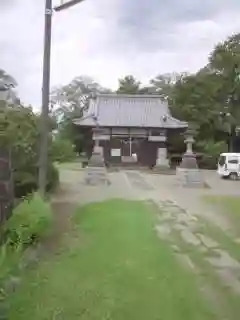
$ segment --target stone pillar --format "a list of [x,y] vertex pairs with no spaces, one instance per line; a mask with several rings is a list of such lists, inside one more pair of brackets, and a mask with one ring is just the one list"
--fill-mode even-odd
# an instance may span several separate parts
[[156,167],[162,167],[169,168],[169,161],[167,157],[167,149],[165,145],[164,143],[164,145],[158,148],[157,153]]

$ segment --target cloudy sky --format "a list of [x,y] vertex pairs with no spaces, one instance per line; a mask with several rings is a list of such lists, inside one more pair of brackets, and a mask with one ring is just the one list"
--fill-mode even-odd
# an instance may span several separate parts
[[[52,86],[68,83],[74,77],[80,75],[89,75],[93,77],[103,85],[112,88],[116,87],[118,78],[127,74],[133,74],[144,83],[149,79],[160,73],[176,71],[195,71],[205,64],[209,53],[212,49],[214,44],[235,32],[240,31],[240,0],[235,0],[87,0],[66,11],[54,14],[53,23],[52,71],[51,82]],[[19,84],[19,94],[24,102],[33,104],[37,109],[41,104],[41,94],[43,35],[44,0],[0,0],[0,66],[16,78]],[[55,5],[61,0],[53,0]]]

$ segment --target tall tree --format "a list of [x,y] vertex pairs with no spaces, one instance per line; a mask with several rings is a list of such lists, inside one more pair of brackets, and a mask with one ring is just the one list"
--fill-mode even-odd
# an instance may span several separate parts
[[86,76],[75,77],[69,84],[56,88],[52,91],[51,98],[52,110],[52,114],[56,117],[59,124],[59,129],[61,129],[61,125],[65,125],[67,120],[72,120],[73,117],[81,117],[84,109],[88,107],[89,102],[90,98],[98,93],[109,92],[110,90],[106,89],[101,86],[91,78]]
[[221,121],[220,115],[224,108],[222,101],[222,75],[213,73],[204,73],[200,72],[195,75],[188,76],[183,78],[177,82],[172,91],[171,98],[171,106],[172,114],[177,118],[196,124],[199,129],[198,132],[198,138],[203,140],[209,138],[215,139],[219,132],[221,132],[223,128],[223,124]]
[[240,32],[228,38],[223,42],[216,45],[213,51],[210,55],[209,60],[209,69],[218,74],[222,74],[222,103],[225,107],[223,113],[222,111],[223,119],[228,123],[229,127],[230,141],[230,149],[234,149],[234,140],[236,140],[236,129],[240,124]]
[[17,86],[17,82],[14,78],[14,77],[8,74],[5,70],[1,69],[0,70],[0,80],[1,80],[5,83],[9,85],[13,85],[15,87]]
[[119,86],[117,90],[117,93],[126,94],[135,94],[139,93],[140,89],[140,87],[141,83],[135,79],[132,75],[128,75],[121,79],[119,79]]
[[174,85],[184,77],[188,76],[187,75],[186,73],[167,73],[163,74],[160,74],[153,79],[149,81],[152,86],[154,92],[162,97],[164,100],[172,98],[171,97],[172,91],[174,87]]
[[[5,70],[1,69],[0,70],[0,83],[8,86],[9,88],[8,98],[7,98],[9,103],[12,104],[16,104],[14,103],[20,104],[20,101],[17,95],[16,89],[17,85],[17,81],[15,80],[13,76],[9,75]],[[1,106],[1,107],[6,106],[6,103],[0,102]]]
[[214,49],[211,53],[209,59],[209,67],[212,69],[227,75],[231,74],[232,71],[235,66],[236,65],[240,66],[240,33],[238,33],[234,35],[229,37],[224,41],[217,44]]
[[91,78],[87,76],[81,76],[75,78],[68,84],[53,90],[51,95],[52,113],[52,117],[54,117],[57,124],[59,134],[65,139],[71,140],[78,150],[82,141],[82,137],[80,133],[76,129],[72,122],[73,118],[77,117],[81,117],[84,109],[88,108],[90,98],[98,93],[103,93],[110,92],[110,90],[103,87]]

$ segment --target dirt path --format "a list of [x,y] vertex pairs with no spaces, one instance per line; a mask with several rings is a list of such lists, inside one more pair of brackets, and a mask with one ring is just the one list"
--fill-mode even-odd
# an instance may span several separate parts
[[80,170],[76,168],[72,169],[70,168],[60,169],[60,186],[52,198],[51,202],[54,219],[54,229],[50,236],[43,241],[41,251],[51,252],[56,250],[63,235],[71,230],[71,220],[72,216],[79,205],[83,205],[89,203],[103,201],[108,199],[117,198],[137,199],[139,195],[137,191],[133,189],[123,173],[114,173],[110,174],[111,184],[110,186],[87,186],[84,182],[84,171]]
[[155,192],[153,192],[153,197],[157,199],[168,200],[178,203],[181,207],[188,211],[192,214],[205,218],[228,234],[232,235],[234,233],[231,232],[233,229],[231,224],[227,217],[219,213],[216,208],[210,205],[203,201],[203,197],[209,195],[240,195],[240,189],[236,187],[236,183],[228,181],[224,181],[220,179],[216,176],[215,172],[209,171],[211,172],[205,172],[205,180],[210,186],[210,188],[203,189],[187,188],[180,187],[177,183],[175,176],[142,174],[141,174],[146,180],[150,184],[155,187]]

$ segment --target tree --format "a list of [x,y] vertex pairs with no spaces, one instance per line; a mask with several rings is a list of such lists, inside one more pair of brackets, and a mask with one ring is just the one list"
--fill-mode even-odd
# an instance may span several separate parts
[[4,80],[2,81],[5,82],[7,84],[13,85],[15,88],[17,85],[17,81],[10,75],[4,70],[2,69],[0,69],[0,80]]
[[83,110],[88,108],[90,98],[94,96],[98,93],[107,93],[112,91],[103,87],[91,78],[87,76],[81,76],[75,78],[68,84],[59,88],[55,88],[52,92],[51,96],[52,110],[51,115],[55,120],[57,124],[58,136],[60,136],[64,139],[70,140],[72,144],[74,144],[78,153],[81,149],[82,141],[83,137],[79,130],[73,124],[73,119],[76,117],[82,117]]
[[197,146],[199,146],[199,152],[204,150],[200,147],[203,145],[198,143],[200,141],[205,141],[210,140],[217,141],[226,140],[227,134],[225,131],[225,124],[221,119],[220,115],[224,108],[222,101],[223,78],[221,74],[204,72],[200,71],[199,73],[181,78],[174,86],[171,95],[171,104],[170,106],[173,116],[181,120],[184,120],[194,124],[198,129],[196,138],[197,140]]
[[166,100],[171,98],[172,91],[176,83],[182,79],[182,78],[187,76],[187,74],[185,73],[164,73],[166,74],[161,74],[154,78],[155,79],[150,80],[150,84],[152,85],[153,89],[154,92],[162,97],[162,99]]
[[[24,107],[19,105],[15,106],[14,105],[9,108],[2,108],[0,114],[0,147],[10,147],[12,155],[12,162],[14,177],[16,196],[23,196],[32,191],[37,189],[38,165],[39,137],[39,118],[30,107]],[[53,166],[51,158],[50,157],[48,165],[48,187],[55,183],[57,178],[57,173]],[[49,144],[49,148],[51,148],[51,143]]]
[[121,79],[119,79],[119,86],[117,90],[117,93],[124,94],[135,94],[139,93],[140,89],[140,87],[141,83],[135,79],[132,75],[128,75]]
[[67,162],[71,161],[76,158],[76,154],[74,151],[74,149],[71,141],[67,139],[62,138],[61,136],[57,135],[53,140],[51,146],[50,155],[51,153],[51,159],[56,162]]
[[214,49],[211,53],[209,59],[209,66],[211,69],[221,73],[227,75],[231,74],[232,71],[235,66],[236,65],[240,66],[240,33],[234,35],[229,37],[224,41],[217,44]]
[[[17,86],[17,81],[10,75],[4,70],[2,69],[0,69],[0,83],[7,85],[9,89],[8,98],[8,103],[16,104],[14,103],[20,104],[20,101],[17,95],[16,89],[15,89]],[[2,101],[1,104],[3,104]]]
[[236,128],[240,123],[240,76],[240,32],[228,38],[223,42],[216,45],[213,51],[210,55],[209,60],[209,69],[218,74],[222,74],[222,103],[224,104],[225,108],[222,114],[225,121],[228,122],[229,127],[230,143],[230,150],[234,149],[234,140],[236,140]]

